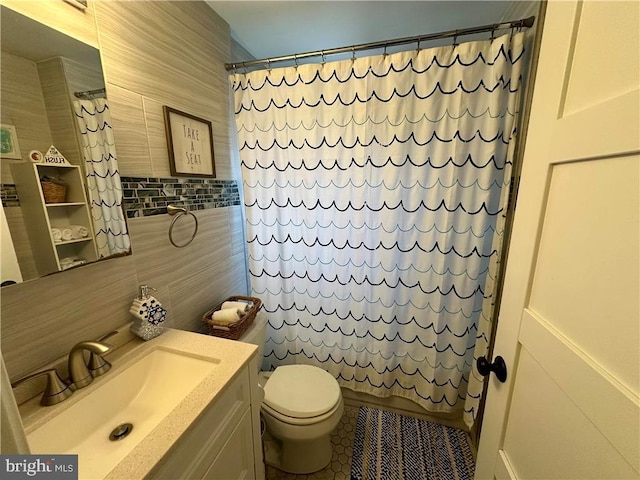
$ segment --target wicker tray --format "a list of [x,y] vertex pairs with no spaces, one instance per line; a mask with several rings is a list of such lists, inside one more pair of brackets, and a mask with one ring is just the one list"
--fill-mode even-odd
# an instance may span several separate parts
[[46,203],[64,203],[66,198],[66,186],[54,182],[42,181],[41,183],[43,195]]
[[252,305],[248,312],[237,322],[228,326],[223,329],[214,325],[211,320],[213,312],[220,309],[223,303],[221,303],[204,314],[202,320],[207,326],[209,334],[214,336],[236,340],[241,337],[252,323],[261,307],[262,303],[260,299],[254,297],[236,296],[231,296],[224,301],[242,301],[251,302]]

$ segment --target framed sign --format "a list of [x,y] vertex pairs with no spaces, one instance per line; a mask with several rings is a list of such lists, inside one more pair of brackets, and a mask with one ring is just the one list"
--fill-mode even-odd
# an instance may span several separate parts
[[167,106],[163,106],[170,167],[173,176],[203,177],[215,177],[215,169],[211,122],[177,110]]
[[10,159],[22,159],[16,131],[14,125],[0,124],[0,157]]

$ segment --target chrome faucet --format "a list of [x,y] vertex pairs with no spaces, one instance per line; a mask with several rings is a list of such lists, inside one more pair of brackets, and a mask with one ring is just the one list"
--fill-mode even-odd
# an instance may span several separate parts
[[[111,345],[95,341],[87,341],[79,343],[72,348],[69,354],[68,361],[69,380],[72,388],[77,389],[83,388],[89,385],[93,380],[93,378],[106,373],[112,365],[100,356],[111,350]],[[84,355],[84,350],[90,351],[93,354],[88,366],[85,362]]]

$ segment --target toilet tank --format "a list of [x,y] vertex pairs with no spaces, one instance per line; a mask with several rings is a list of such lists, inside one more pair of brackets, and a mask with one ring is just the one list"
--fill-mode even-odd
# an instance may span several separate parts
[[258,350],[257,357],[259,370],[263,360],[264,346],[266,338],[266,331],[267,321],[265,312],[261,311],[256,314],[256,317],[251,325],[238,340],[246,343],[250,343],[258,346]]

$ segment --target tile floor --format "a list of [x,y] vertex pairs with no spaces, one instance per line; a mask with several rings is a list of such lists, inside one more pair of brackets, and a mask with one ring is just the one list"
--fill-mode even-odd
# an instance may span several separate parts
[[350,480],[351,462],[353,451],[353,444],[355,433],[359,407],[345,405],[344,409],[344,413],[338,426],[333,433],[331,439],[333,446],[333,454],[331,462],[326,468],[318,472],[306,475],[296,475],[283,472],[271,466],[267,466],[266,473],[266,480]]

